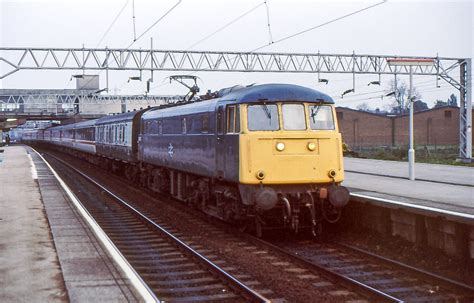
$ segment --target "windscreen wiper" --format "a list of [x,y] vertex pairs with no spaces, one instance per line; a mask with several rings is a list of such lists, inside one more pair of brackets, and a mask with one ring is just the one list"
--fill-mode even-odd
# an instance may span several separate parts
[[315,117],[316,117],[320,109],[321,105],[317,105],[315,110],[314,106],[313,109],[311,111],[311,117],[313,121],[313,123],[316,123]]
[[263,109],[267,117],[267,118],[271,120],[271,113],[266,104],[262,104]]

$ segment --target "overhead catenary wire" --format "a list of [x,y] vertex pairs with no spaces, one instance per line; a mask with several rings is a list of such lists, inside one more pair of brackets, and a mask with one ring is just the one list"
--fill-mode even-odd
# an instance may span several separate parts
[[[338,101],[342,103],[340,104],[346,104],[356,102],[365,101],[375,99],[379,99],[381,100],[387,98],[389,98],[384,95],[376,95],[372,96],[368,96],[368,97],[354,99],[350,98],[335,98],[336,103]],[[454,88],[450,86],[446,86],[444,87],[434,88],[430,88],[418,91],[421,93],[436,92],[454,90]]]
[[[263,5],[266,5],[266,1],[265,1],[258,4],[249,10],[240,15],[224,25],[193,44],[187,48],[187,50],[191,49],[197,45],[205,41],[223,30],[251,13]],[[156,85],[151,87],[150,89],[152,89],[160,87],[165,85],[167,84],[158,84]],[[194,74],[198,72],[194,72],[190,74]]]
[[282,38],[275,41],[274,40],[272,44],[267,44],[259,47],[250,51],[250,52],[254,52],[261,49],[268,47],[269,45],[273,45],[287,40],[306,33],[322,27],[338,21],[349,17],[360,13],[375,7],[383,4],[387,2],[389,0],[384,0],[382,1],[377,3],[363,8],[344,15],[328,21],[309,28],[295,33]]
[[160,17],[144,31],[144,32],[134,39],[134,41],[129,44],[126,48],[126,50],[130,48],[132,45],[146,34],[161,21],[177,7],[182,1],[183,0],[178,0],[178,2],[176,3],[169,9]]
[[[133,40],[125,49],[126,50],[127,50],[138,40],[142,37],[150,30],[166,17],[172,11],[182,2],[182,0],[178,0],[178,2],[174,5],[160,17],[150,26],[138,37]],[[104,63],[104,65],[108,66],[108,64],[109,56]],[[98,74],[99,76],[103,71],[103,69],[101,69]],[[85,84],[86,85],[92,81],[92,78]],[[125,6],[129,3],[129,0],[128,0]],[[133,3],[131,4],[134,4],[134,0]]]
[[[431,86],[431,84],[425,84],[419,85],[415,84],[414,87],[418,89],[417,90],[419,93],[426,92],[436,91],[442,89],[440,88],[446,89],[450,88],[455,89],[448,84],[449,83],[443,83],[444,86],[436,87],[428,87],[420,89],[420,87]],[[373,94],[382,93],[386,93],[390,91],[388,90],[379,90],[379,91],[360,93],[348,96],[344,98],[337,98],[337,100],[353,100],[350,98],[362,96],[373,95],[376,97],[378,96],[379,97],[383,95],[375,95]],[[388,97],[386,96],[384,95],[384,97]]]
[[109,26],[106,31],[99,40],[99,41],[96,46],[96,48],[99,47],[99,46],[108,34],[127,6],[130,1],[131,0],[126,0],[124,4]]
[[[273,37],[272,39],[272,43],[261,46],[250,51],[248,52],[254,52],[261,49],[268,47],[269,45],[273,45],[280,42],[290,39],[308,32],[322,27],[338,21],[349,17],[370,9],[385,3],[389,0],[384,0],[380,2],[363,8],[352,12],[342,16],[336,18],[323,23],[304,30],[290,35],[280,39],[273,41]],[[164,84],[160,84],[151,88],[156,88],[163,85]],[[265,2],[261,4],[263,4],[267,5],[266,1],[263,1]],[[195,74],[196,72],[192,73]]]
[[269,37],[269,44],[273,44],[273,38],[271,28],[270,17],[268,0],[265,0],[264,2],[266,9],[267,24]]
[[241,19],[265,4],[265,2],[263,2],[258,4],[249,10],[242,14],[237,17],[224,25],[213,32],[207,35],[187,48],[188,51],[197,45],[205,41],[223,30]]
[[[419,88],[419,87],[435,85],[435,80],[424,80],[426,81],[417,82],[413,85],[415,89]],[[370,92],[353,94],[345,96],[344,100],[345,99],[348,99],[356,96],[365,95],[382,92],[389,92],[390,88],[387,88],[387,89],[379,91]],[[331,83],[333,82],[344,81],[352,81],[352,77],[350,78],[332,80]],[[332,95],[338,95],[340,94],[340,90],[335,90],[327,93],[327,94]],[[360,79],[369,76],[358,76],[358,79]],[[446,84],[447,85],[449,83],[443,82],[442,85]]]
[[[112,22],[109,26],[106,31],[99,40],[95,47],[97,48],[102,42],[108,34],[127,6],[130,1],[131,0],[126,0],[124,4],[113,20]],[[66,89],[68,88],[71,82],[71,80],[68,80],[68,81],[65,88]],[[92,79],[90,79],[86,84],[86,85],[89,84]],[[100,70],[99,75],[101,72]]]
[[133,34],[134,38],[133,41],[136,41],[137,37],[136,39],[136,25],[135,8],[135,0],[132,0],[132,14],[133,30]]
[[[182,1],[183,0],[178,0],[178,2],[176,3],[161,16],[151,25],[141,34],[137,37],[134,37],[134,40],[129,44],[125,50],[129,49],[133,44],[141,38],[147,33],[155,26],[161,21],[177,7]],[[128,81],[127,81],[119,87],[119,90],[121,90],[121,88],[129,83]]]

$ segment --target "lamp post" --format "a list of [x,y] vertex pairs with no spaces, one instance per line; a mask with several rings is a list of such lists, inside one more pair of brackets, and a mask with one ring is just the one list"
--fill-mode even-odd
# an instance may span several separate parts
[[413,87],[413,66],[411,65],[408,67],[410,68],[409,81],[410,82],[409,91],[408,101],[410,105],[409,112],[409,148],[408,152],[409,170],[409,180],[415,180],[415,161],[414,138],[414,124],[413,126],[414,120],[414,108]]
[[408,101],[410,102],[409,115],[409,148],[408,152],[409,172],[409,180],[415,180],[415,161],[414,138],[414,133],[413,116],[414,108],[413,99],[414,99],[412,95],[413,91],[413,66],[433,66],[435,62],[431,59],[413,59],[397,58],[392,59],[387,59],[387,63],[391,66],[409,66],[410,84]]

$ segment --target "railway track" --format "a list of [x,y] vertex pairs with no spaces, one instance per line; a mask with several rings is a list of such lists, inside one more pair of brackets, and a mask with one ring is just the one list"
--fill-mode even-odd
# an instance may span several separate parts
[[[95,170],[94,177],[106,186],[113,189],[119,195],[124,195],[130,198],[134,197],[130,201],[134,206],[147,214],[149,218],[156,222],[168,222],[164,225],[170,231],[177,232],[184,241],[210,259],[218,255],[227,263],[226,267],[237,277],[253,287],[261,294],[275,302],[306,302],[310,301],[325,302],[364,302],[375,301],[382,302],[389,301],[353,285],[329,282],[325,273],[313,273],[288,259],[293,259],[274,250],[268,246],[254,245],[247,234],[242,233],[228,225],[207,217],[203,214],[186,206],[164,197],[157,199],[154,193],[150,193],[146,190],[132,186],[126,181],[114,175],[106,177],[107,173],[99,172]],[[89,165],[83,166],[78,163],[73,164],[78,164],[86,171],[95,167]],[[127,221],[129,217],[122,217],[117,223],[123,220]],[[140,204],[138,200],[148,201]],[[188,226],[182,222],[189,222]],[[207,250],[200,250],[203,246]],[[88,188],[82,191],[88,192]],[[134,232],[140,232],[137,228]],[[193,226],[189,229],[189,224]]]
[[[428,302],[439,301],[472,301],[474,297],[472,290],[461,285],[456,285],[439,277],[429,277],[425,273],[408,270],[397,265],[375,260],[375,257],[348,247],[344,247],[337,244],[316,244],[312,242],[284,244],[280,243],[272,244],[238,232],[227,226],[212,220],[205,222],[196,213],[183,205],[178,204],[172,206],[180,216],[179,220],[186,220],[195,224],[197,233],[186,233],[174,222],[166,220],[164,227],[171,231],[181,233],[188,244],[210,259],[217,259],[216,248],[209,244],[209,235],[223,247],[232,247],[232,243],[238,243],[231,249],[241,249],[236,254],[245,258],[244,251],[250,252],[262,265],[270,259],[270,265],[279,268],[283,280],[292,279],[302,283],[310,281],[309,285],[317,288],[321,292],[327,293],[327,297],[318,299],[318,301],[336,302],[355,301],[393,302],[412,301]],[[155,281],[167,275],[167,265],[178,267],[185,264],[181,271],[186,271],[186,263],[179,257],[171,258],[170,264],[148,262],[147,260],[156,248],[167,250],[168,244],[158,242],[141,246],[139,250],[130,251],[124,250],[132,259],[137,258],[137,271],[142,270],[144,276],[150,283],[150,287],[157,291],[167,289]],[[127,243],[129,239],[152,236],[147,229],[135,226],[129,215],[119,217],[115,216],[115,225],[120,226],[121,230],[112,228],[110,233],[120,236],[127,230],[132,231],[123,242]],[[192,291],[194,286],[186,287],[186,281],[170,286],[172,294],[175,290]],[[194,277],[194,281],[206,289],[206,282]],[[241,279],[256,279],[255,275],[238,275]],[[154,214],[147,216],[154,222],[161,222]],[[138,195],[142,190],[129,187]],[[288,296],[280,291],[276,298]],[[342,298],[337,294],[352,293]],[[226,267],[240,267],[241,265],[231,264]],[[252,280],[250,285],[257,285],[256,281]],[[260,285],[259,289],[269,289],[264,286]],[[145,193],[141,199],[148,199]],[[107,209],[107,214],[114,213]],[[204,251],[202,247],[209,248]],[[163,273],[162,277],[158,273]]]
[[[349,281],[380,294],[386,300],[394,302],[474,302],[474,286],[468,285],[397,262],[346,244],[333,242],[329,243],[319,244],[310,241],[283,243],[271,243],[263,241],[266,246],[267,244],[290,256],[297,258],[300,262],[316,269],[325,271],[338,280]],[[262,241],[258,238],[254,241]]]
[[[48,160],[56,167],[60,167],[61,175],[70,182],[74,179],[75,184],[80,184],[82,190],[87,189],[88,199],[83,199],[82,203],[134,269],[160,300],[178,302],[209,302],[213,301],[226,302],[268,302],[270,301],[218,266],[219,260],[213,260],[212,254],[205,257],[197,250],[192,248],[173,234],[173,230],[159,224],[156,219],[150,219],[134,207],[83,173],[56,157],[47,155]],[[101,195],[100,199],[94,198]],[[95,193],[92,187],[96,188]]]

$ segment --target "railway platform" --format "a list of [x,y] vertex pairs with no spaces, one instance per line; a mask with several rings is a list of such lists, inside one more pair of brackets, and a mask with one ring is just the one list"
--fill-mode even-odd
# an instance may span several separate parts
[[408,180],[408,163],[403,162],[375,160],[352,158],[345,158],[345,180],[343,184],[348,187],[351,193],[351,202],[346,209],[347,217],[349,222],[355,226],[359,224],[380,234],[391,236],[399,236],[422,247],[434,248],[454,257],[467,260],[474,260],[474,168],[468,167],[417,163],[415,169],[416,180]]
[[0,165],[0,234],[0,302],[28,301],[33,302],[82,302],[99,301],[132,302],[139,300],[136,292],[117,265],[109,257],[84,220],[80,217],[78,212],[70,202],[57,181],[38,155],[25,146],[13,145],[4,148]]
[[344,185],[350,188],[351,193],[359,195],[366,195],[389,200],[400,201],[405,203],[472,215],[474,215],[474,168],[470,167],[419,163],[415,163],[415,174],[416,178],[413,182],[408,179],[408,163],[404,162],[354,158],[345,157],[344,161],[345,177]]

